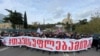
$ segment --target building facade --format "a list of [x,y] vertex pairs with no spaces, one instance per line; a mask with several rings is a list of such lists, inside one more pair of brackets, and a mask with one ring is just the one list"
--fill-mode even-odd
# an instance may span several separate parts
[[[7,23],[2,22],[2,24],[0,21],[0,29],[13,29],[12,24],[9,22],[5,22]],[[16,25],[15,28],[18,29],[24,29],[24,26],[22,25]]]
[[12,29],[12,24],[10,23],[2,23],[4,22],[0,23],[0,29]]
[[[67,17],[65,18],[62,21],[63,24],[66,24],[63,26],[63,28],[66,28],[65,30],[67,30],[67,31],[72,31],[72,25],[73,25],[72,18],[71,18],[71,14],[69,13],[67,14]],[[67,24],[69,24],[68,26]],[[70,26],[69,26],[70,25]],[[67,28],[66,28],[67,27]]]
[[67,24],[65,23],[72,24],[72,20],[71,15],[72,14],[68,13],[66,19],[65,17],[62,21],[62,23]]

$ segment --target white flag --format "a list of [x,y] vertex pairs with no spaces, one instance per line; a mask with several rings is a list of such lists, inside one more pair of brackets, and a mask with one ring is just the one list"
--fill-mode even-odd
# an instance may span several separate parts
[[40,29],[39,27],[37,30],[37,33],[42,34],[41,30]]

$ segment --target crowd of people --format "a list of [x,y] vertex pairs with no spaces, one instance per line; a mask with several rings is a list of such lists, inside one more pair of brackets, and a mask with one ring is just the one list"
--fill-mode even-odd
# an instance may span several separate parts
[[[5,37],[9,37],[7,36],[11,37],[24,36],[30,36],[34,37],[47,38],[57,38],[64,39],[68,38],[73,39],[78,39],[91,37],[93,35],[87,34],[80,34],[76,32],[72,33],[73,32],[61,32],[57,33],[53,32],[41,32],[43,33],[31,32],[32,31],[28,32],[21,32],[23,31],[19,32],[17,31],[13,32],[9,32],[3,31],[0,33],[0,39],[4,38]],[[97,43],[97,42],[93,40],[93,46],[97,47],[96,48],[97,51],[99,49],[98,45],[99,47],[100,43]],[[0,41],[0,45],[3,45],[1,39]]]
[[69,38],[77,39],[89,37],[92,35],[86,34],[78,34],[77,32],[71,33],[73,32],[68,33],[70,32],[61,32],[57,33],[53,32],[44,32],[40,33],[34,32],[17,32],[19,31],[11,32],[7,32],[3,31],[0,33],[0,37],[4,37],[8,36],[12,37],[21,36],[30,36],[35,37],[48,38],[58,38],[62,39]]

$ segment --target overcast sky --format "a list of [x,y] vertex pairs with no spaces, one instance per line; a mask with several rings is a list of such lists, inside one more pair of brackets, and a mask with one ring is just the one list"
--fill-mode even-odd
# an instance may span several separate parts
[[17,10],[19,12],[24,13],[25,10],[27,12],[28,22],[30,24],[33,22],[37,21],[38,22],[43,23],[43,19],[45,19],[45,23],[52,23],[61,22],[66,16],[68,12],[71,13],[72,18],[74,22],[78,20],[90,17],[91,14],[97,11],[100,11],[100,0],[0,0],[0,14],[8,15],[8,12],[4,9],[10,9],[14,11],[15,10]]

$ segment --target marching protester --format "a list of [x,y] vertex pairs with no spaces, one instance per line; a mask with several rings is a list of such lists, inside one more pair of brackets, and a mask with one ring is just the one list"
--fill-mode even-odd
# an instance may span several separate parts
[[100,41],[98,40],[97,39],[96,46],[96,50],[97,52],[100,48]]
[[[29,37],[33,37],[33,38],[36,37],[36,38],[45,38],[45,39],[48,39],[48,38],[61,39],[62,41],[63,39],[75,39],[75,40],[78,40],[82,38],[85,38],[86,37],[86,35],[84,35],[85,37],[82,36],[81,34],[78,34],[77,32],[73,33],[72,32],[70,33],[69,32],[59,32],[56,34],[54,32],[42,32],[42,33],[39,33],[39,32],[38,33],[37,32],[17,32],[17,33],[16,32],[12,32],[12,33],[7,32],[3,34],[5,37],[10,36],[10,37],[17,37],[17,36],[29,36]],[[40,50],[40,49],[31,48],[29,46],[25,46],[23,45],[23,46],[21,44],[20,47],[22,47],[22,48],[26,48],[26,49],[32,49],[32,50]],[[50,55],[51,51],[46,51],[46,52],[49,52]],[[98,50],[99,49],[98,47],[96,49]],[[38,42],[38,44],[42,42]],[[59,53],[55,51],[55,53]],[[47,43],[49,43],[48,41]],[[42,50],[44,52],[44,50]],[[1,41],[0,41],[1,44]],[[36,41],[34,40],[34,41]],[[23,46],[24,46],[24,47]]]
[[2,46],[2,40],[1,42],[2,37],[1,39],[1,33],[0,35],[0,46]]

